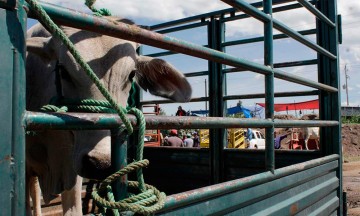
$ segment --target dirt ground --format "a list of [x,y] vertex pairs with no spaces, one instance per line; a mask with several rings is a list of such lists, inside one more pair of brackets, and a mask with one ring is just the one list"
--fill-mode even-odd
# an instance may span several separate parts
[[360,216],[360,136],[359,138],[360,132],[360,124],[346,124],[342,126],[342,143],[344,148],[343,179],[343,189],[347,194],[347,199],[348,215],[353,216]]
[[[360,124],[343,124],[342,127],[342,134],[341,132],[342,140],[344,161],[343,166],[343,189],[347,194],[347,209],[348,216],[360,216]],[[287,143],[290,139],[290,134],[281,142],[281,149],[288,149],[289,147]],[[288,133],[290,129],[276,129],[278,135],[282,135]],[[274,117],[280,119],[296,119],[294,116],[283,115],[279,116]],[[301,119],[316,119],[316,116],[305,116]]]

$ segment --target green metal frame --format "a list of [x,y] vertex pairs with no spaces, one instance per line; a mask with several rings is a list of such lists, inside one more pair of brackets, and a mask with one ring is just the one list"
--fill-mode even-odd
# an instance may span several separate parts
[[[147,117],[147,127],[152,128],[211,128],[209,158],[211,184],[218,184],[202,189],[197,189],[193,196],[188,196],[191,192],[168,197],[165,208],[160,214],[169,214],[173,211],[195,212],[202,209],[219,214],[243,212],[262,214],[257,211],[258,206],[246,205],[256,200],[264,206],[263,210],[274,215],[290,212],[303,214],[319,212],[342,215],[342,201],[341,138],[338,54],[339,26],[335,0],[304,1],[300,0],[296,3],[273,8],[274,5],[289,2],[288,0],[264,0],[253,5],[241,0],[221,0],[246,13],[236,16],[233,8],[209,13],[153,26],[150,28],[165,33],[203,26],[208,26],[208,42],[207,47],[191,43],[136,27],[130,29],[126,24],[115,24],[106,20],[44,3],[40,3],[57,23],[134,41],[169,50],[151,56],[160,56],[177,53],[181,53],[209,60],[209,71],[192,72],[186,76],[208,75],[210,96],[206,98],[195,98],[191,101],[209,101],[210,118],[176,117]],[[97,114],[49,114],[25,112],[25,73],[24,69],[25,49],[25,25],[26,15],[23,6],[28,7],[23,1],[0,0],[0,21],[1,59],[12,64],[2,65],[0,84],[1,89],[0,93],[5,102],[0,105],[0,118],[3,122],[0,126],[4,134],[0,138],[0,170],[2,182],[0,190],[6,194],[0,198],[1,206],[12,206],[3,210],[6,215],[25,215],[25,163],[24,126],[29,130],[36,130],[45,128],[81,130],[86,129],[112,129],[113,159],[119,167],[125,165],[128,154],[127,142],[123,143],[116,128],[122,123],[115,115]],[[222,183],[226,178],[226,157],[232,155],[232,151],[225,149],[225,127],[263,127],[266,131],[265,170],[269,171],[244,179]],[[274,127],[291,127],[322,126],[321,137],[327,137],[326,145],[321,148],[321,158],[277,170],[273,140]],[[274,120],[274,97],[298,96],[299,95],[320,95],[320,121],[286,121]],[[265,94],[226,96],[226,73],[248,70],[265,75]],[[294,62],[273,63],[273,40],[287,37],[291,37],[319,53],[318,58]],[[266,111],[266,120],[245,119],[241,120],[224,118],[227,99],[265,97]],[[253,17],[264,23],[264,37],[225,42],[224,27],[228,21]],[[272,17],[272,13],[296,8],[303,6],[318,18],[317,28],[299,32],[294,31]],[[258,64],[224,53],[227,46],[256,42],[264,40],[264,64]],[[318,64],[319,83],[301,77],[289,75],[278,67]],[[274,93],[274,77],[318,89],[305,92]],[[264,208],[273,204],[271,195],[283,200],[292,194],[300,194],[272,208]],[[204,209],[205,202],[215,203],[223,203],[225,198],[227,206]],[[140,101],[140,93],[137,93],[138,107],[147,103],[170,103],[166,100],[156,101]],[[119,199],[126,193],[126,180],[120,183]],[[317,44],[307,40],[304,35],[317,33]],[[242,192],[252,194],[253,198],[243,199]],[[273,35],[273,28],[280,30],[285,34]],[[261,195],[253,191],[261,191],[267,188],[272,188]],[[136,118],[129,116],[133,125],[137,125]],[[224,65],[231,65],[234,69],[224,69]],[[188,198],[179,200],[177,196]],[[292,185],[285,186],[288,180]],[[30,8],[29,17],[33,16]],[[258,9],[263,6],[263,12]]]
[[[0,190],[2,194],[0,198],[1,213],[4,215],[25,215],[25,132],[22,122],[25,111],[25,69],[24,65],[25,57],[26,14],[24,9],[15,3],[16,1],[9,0],[7,1],[0,1],[0,43],[1,47],[0,56],[1,61],[0,80],[0,97],[2,101],[0,105],[0,117],[1,121],[0,128],[1,133],[0,138],[0,171],[1,179]],[[24,1],[19,1],[17,3],[22,5]]]

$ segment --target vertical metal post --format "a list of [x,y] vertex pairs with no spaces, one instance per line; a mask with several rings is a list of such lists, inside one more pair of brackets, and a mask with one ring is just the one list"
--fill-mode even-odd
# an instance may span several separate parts
[[[120,134],[120,130],[118,129],[113,129],[111,132],[111,163],[113,171],[114,173],[127,165],[127,142],[126,140],[127,136],[123,135]],[[127,196],[127,176],[124,176],[124,177],[117,181],[113,183],[112,187],[113,189],[113,193],[116,201],[123,199]]]
[[2,101],[0,104],[0,168],[1,178],[0,190],[3,194],[0,197],[1,215],[25,215],[25,132],[22,124],[25,110],[25,53],[26,13],[22,6],[25,3],[21,0],[17,2],[13,0],[8,1],[2,1],[0,5],[0,57],[1,61],[0,80],[0,97]]
[[[207,98],[207,82],[205,77],[205,98]],[[207,106],[208,102],[206,99],[205,104],[205,111],[209,110],[208,109],[208,104]],[[208,116],[208,114],[205,115]]]
[[[214,184],[219,182],[219,162],[218,160],[219,156],[219,152],[217,151],[219,143],[215,134],[217,130],[213,129],[209,129],[209,139],[210,161],[210,171],[211,179],[209,183]],[[216,82],[217,84],[216,77],[216,63],[209,61],[208,64],[209,73],[208,77],[209,83],[209,116],[216,116],[217,112],[217,108],[216,104],[217,100],[216,95],[217,89]],[[213,48],[216,46],[215,41],[215,18],[211,16],[211,20],[208,25],[208,47]]]
[[[335,127],[322,128],[321,133],[321,152],[325,155],[336,154],[340,154],[339,167],[337,171],[337,176],[340,181],[339,187],[337,193],[340,201],[339,204],[338,215],[343,215],[342,171],[342,158],[341,135],[341,112],[340,91],[332,93],[321,91],[319,96],[320,106],[319,112],[320,114],[320,119],[325,120],[334,120],[339,121],[339,125]],[[338,57],[338,46],[339,42],[338,37],[338,21],[336,0],[321,0],[316,3],[317,8],[333,22],[337,24],[336,28],[332,28],[321,22],[317,21],[317,41],[319,45],[328,50],[333,54]],[[329,85],[338,89],[340,89],[339,66],[339,59],[332,60],[322,55],[318,54],[318,58],[319,62],[318,67],[319,75],[318,73],[319,82]],[[327,139],[322,139],[324,136]]]
[[[223,103],[222,82],[221,64],[214,62],[209,62],[209,116],[222,116]],[[210,150],[211,182],[213,184],[221,182],[223,177],[222,173],[223,167],[223,146],[221,141],[223,140],[223,134],[224,129],[210,129]],[[219,35],[220,21],[212,17],[208,27],[208,39],[209,47],[213,49],[219,50]]]
[[[222,117],[226,114],[226,106],[223,99],[225,92],[225,75],[223,72],[223,67],[225,66],[219,63],[215,63],[217,64],[217,69],[216,73],[217,79],[217,85],[218,87],[216,97],[217,95],[217,106],[218,111],[217,116]],[[219,144],[217,149],[219,152],[219,181],[222,182],[225,180],[224,159],[224,149],[227,145],[226,128],[217,129],[217,133],[218,139]],[[219,19],[215,21],[216,23],[216,50],[225,51],[221,44],[224,42],[225,34],[225,23],[220,21],[224,16],[223,14]]]
[[[273,24],[271,20],[264,23],[264,64],[269,67],[273,68]],[[265,118],[273,120],[274,116],[274,73],[265,76]],[[266,142],[265,159],[265,166],[268,171],[274,172],[275,166],[274,140],[274,127],[265,129]],[[268,16],[272,16],[272,0],[263,0],[264,13],[268,14]]]
[[[220,105],[220,109],[221,115],[222,117],[226,116],[227,112],[227,101],[222,100],[227,94],[226,90],[227,86],[226,79],[226,73],[223,73],[223,69],[225,69],[225,65],[220,64],[219,67],[220,83],[220,87],[219,91],[221,104]],[[226,23],[221,20],[224,19],[225,14],[222,14],[218,22],[219,27],[218,31],[219,31],[218,35],[219,39],[217,44],[218,48],[219,51],[226,52],[226,47],[222,46],[222,45],[225,41],[225,31],[226,25],[224,24]],[[225,128],[221,130],[222,135],[222,139],[221,139],[223,144],[222,146],[222,150],[227,147],[228,144],[227,139],[227,130],[229,130]],[[225,174],[225,172],[223,172],[223,177]],[[224,164],[223,167],[225,166]]]

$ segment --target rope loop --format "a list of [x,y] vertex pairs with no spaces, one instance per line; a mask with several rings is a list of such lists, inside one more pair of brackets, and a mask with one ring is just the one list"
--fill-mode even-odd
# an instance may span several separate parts
[[154,187],[145,183],[141,186],[139,181],[128,181],[128,188],[131,190],[141,190],[141,193],[134,195],[117,202],[113,201],[113,197],[112,194],[109,194],[109,190],[110,184],[116,180],[120,179],[125,175],[135,170],[140,170],[144,167],[148,166],[149,161],[145,159],[146,160],[136,161],[128,165],[122,169],[108,177],[100,183],[99,189],[92,192],[92,196],[95,202],[100,206],[107,209],[117,209],[120,211],[132,211],[136,213],[147,215],[159,210],[163,207],[165,203],[166,195],[158,190]]

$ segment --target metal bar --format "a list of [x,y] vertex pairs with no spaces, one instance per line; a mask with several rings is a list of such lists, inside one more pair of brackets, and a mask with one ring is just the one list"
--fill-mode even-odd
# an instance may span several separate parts
[[[270,21],[264,23],[264,65],[265,65],[273,69],[273,24],[270,18]],[[274,119],[274,74],[273,73],[265,75],[265,118],[270,119]],[[269,171],[274,172],[275,168],[275,164],[274,141],[274,127],[265,128],[265,136],[266,140],[265,151],[265,168]],[[272,4],[271,0],[263,0],[264,13],[271,17],[272,17]]]
[[[275,97],[284,97],[301,96],[305,96],[318,95],[320,91],[316,90],[311,90],[313,91],[309,91],[289,92],[281,92],[275,93]],[[224,96],[223,99],[225,101],[229,100],[244,99],[264,98],[265,98],[265,94],[261,93],[260,94],[256,94],[236,95],[232,95]],[[148,101],[144,101],[140,102],[141,105],[152,104],[169,104],[174,102],[170,100],[150,100]],[[198,98],[192,98],[190,102],[202,102],[207,101],[210,99],[207,97],[200,97]]]
[[[238,58],[231,55],[227,54],[188,42],[164,35],[153,32],[134,26],[122,23],[115,23],[106,19],[93,16],[45,3],[40,3],[49,14],[53,20],[59,24],[87,30],[97,32],[101,34],[108,35],[133,41],[169,50],[180,53],[182,53],[228,65],[245,68],[258,73],[265,74],[272,73],[271,69],[263,65],[257,64],[247,60]],[[322,90],[333,92],[337,92],[337,89],[332,87],[293,75],[289,75],[285,72],[274,69],[275,77]]]
[[274,27],[275,28],[280,31],[281,31],[299,42],[320,53],[326,56],[332,60],[336,60],[337,57],[330,52],[318,45],[314,44],[314,43],[297,32],[291,29],[279,21],[275,19],[273,19],[273,23]]
[[[252,38],[242,39],[240,40],[230,41],[222,43],[222,46],[229,46],[245,44],[257,42],[261,42],[264,41],[264,37],[256,37]],[[298,33],[302,35],[307,35],[316,34],[316,29],[309,29],[311,30],[307,30],[299,31]],[[273,37],[274,41],[276,39],[280,39],[289,38],[286,34],[276,34],[278,35],[274,35]]]
[[[223,101],[222,98],[223,94],[222,89],[222,80],[221,65],[215,62],[209,61],[209,112],[210,116],[215,116],[222,117],[223,113],[222,112]],[[223,178],[223,172],[222,174],[223,166],[223,149],[222,140],[223,134],[219,128],[215,129],[210,129],[210,150],[211,172],[212,181],[210,182],[213,184],[221,182]],[[221,41],[220,28],[220,23],[216,18],[212,17],[208,27],[208,41],[209,47],[215,50],[219,50]]]
[[[225,117],[227,113],[227,101],[223,100],[223,98],[226,94],[227,88],[226,89],[227,83],[226,75],[227,74],[223,73],[223,69],[227,66],[220,64],[218,66],[219,87],[218,85],[219,91],[218,95],[219,99],[219,117]],[[228,134],[226,129],[225,128],[221,128],[220,130],[219,128],[219,140],[220,144],[219,147],[221,152],[220,153],[220,160],[221,164],[220,171],[221,176],[220,177],[221,182],[223,182],[227,179],[225,177],[226,173],[225,169],[226,165],[226,161],[225,154],[224,152],[228,145]],[[222,14],[217,22],[218,30],[216,34],[218,35],[217,48],[220,51],[226,53],[226,48],[221,46],[221,45],[225,40],[225,32],[226,28],[225,23],[220,20],[224,19],[224,15]]]
[[317,59],[312,59],[308,60],[305,60],[290,62],[275,63],[274,66],[274,68],[291,67],[298,66],[312,65],[316,65],[317,63]]
[[13,110],[12,107],[13,101],[12,94],[13,88],[12,90],[14,68],[14,64],[11,63],[14,61],[14,52],[12,49],[13,44],[11,42],[11,34],[8,34],[9,28],[6,23],[7,19],[13,19],[17,15],[4,9],[0,9],[0,41],[1,46],[0,55],[3,57],[2,62],[0,85],[1,89],[0,94],[2,101],[0,105],[0,120],[1,118],[0,129],[1,133],[0,140],[0,167],[1,179],[0,190],[4,195],[0,197],[0,205],[8,207],[3,209],[3,215],[14,215],[11,211],[12,201],[11,199],[14,182],[12,176],[13,174],[11,170],[14,159],[12,155],[12,138],[13,128],[11,127],[12,123],[12,114]]
[[[282,11],[286,11],[294,9],[297,9],[302,7],[303,6],[298,3],[294,3],[296,4],[291,4],[277,7],[273,8],[273,13],[282,12]],[[222,22],[234,21],[235,20],[243,19],[251,17],[247,14],[239,14],[241,15],[231,16],[223,19]],[[313,3],[316,1],[312,0],[311,3]],[[274,1],[273,4],[274,6]],[[260,1],[259,3],[261,3]]]
[[182,206],[191,206],[191,205],[205,200],[210,199],[247,188],[264,183],[272,182],[274,180],[295,175],[300,172],[311,170],[316,175],[316,170],[320,169],[320,167],[325,171],[329,169],[334,169],[334,164],[336,168],[336,164],[332,163],[335,162],[339,159],[339,155],[331,155],[318,159],[312,160],[294,165],[275,170],[274,173],[266,172],[248,177],[226,182],[219,184],[206,187],[173,195],[168,197],[167,198],[163,211],[168,211],[171,209],[178,208]]
[[272,20],[274,28],[284,33],[303,44],[316,51],[328,57],[333,60],[337,59],[336,58],[333,54],[321,47],[313,43],[308,39],[302,36],[302,35],[288,27],[284,24],[277,20],[268,16],[256,8],[247,3],[242,0],[221,0],[224,2],[242,11],[263,22],[269,22]]
[[[157,31],[157,33],[164,34],[179,31],[196,28],[201,27],[208,25],[208,22],[199,22],[201,23],[196,23],[183,26],[176,27],[163,30]],[[160,52],[156,53],[148,54],[145,56],[154,57],[158,57],[172,55],[177,54],[179,53],[168,51],[163,51],[165,52]],[[204,47],[207,47],[207,45],[204,45]]]
[[[299,66],[312,65],[316,65],[317,63],[317,59],[314,59],[310,60],[306,60],[290,62],[275,63],[274,66],[274,68],[290,67]],[[228,68],[223,70],[224,73],[230,73],[247,71],[241,68]]]
[[[276,92],[274,93],[274,97],[285,97],[302,96],[307,96],[318,95],[320,91],[316,90],[312,90],[314,91],[308,91],[290,92]],[[259,93],[261,94],[255,94],[237,95],[231,95],[225,96],[224,95],[223,100],[231,100],[248,99],[261,98],[265,98],[265,94],[263,93]]]
[[[173,101],[168,99],[163,99],[165,100],[155,100],[141,101],[140,103],[141,105],[152,104],[169,104],[174,103]],[[193,98],[189,101],[192,102],[199,102],[208,101],[209,99],[209,97],[201,97],[197,98]]]
[[204,22],[195,23],[182,26],[170,28],[162,30],[157,31],[157,33],[164,34],[174,32],[190,29],[192,29],[205,26],[208,25],[208,21],[204,21]]
[[328,24],[330,27],[334,28],[336,27],[335,23],[330,20],[321,12],[317,9],[310,3],[306,0],[297,0],[301,5],[307,9],[319,19],[324,22]]
[[[218,17],[222,15],[235,13],[237,10],[233,8],[229,8],[227,9],[226,9],[215,11],[208,13],[203,14],[185,18],[173,21],[163,23],[156,25],[151,26],[150,29],[153,30],[161,29],[186,23],[197,21],[203,19],[203,20],[212,17]],[[294,0],[273,0],[273,5],[280,4],[288,2],[296,1]],[[253,6],[258,8],[263,6],[261,2],[256,2],[251,4]]]
[[268,15],[264,13],[260,10],[248,3],[242,0],[220,0],[232,6],[240,11],[241,11],[255,18],[256,19],[265,23],[268,22],[270,22],[272,18]]
[[292,82],[306,86],[319,89],[319,90],[323,90],[331,92],[338,92],[337,88],[333,87],[329,87],[328,85],[323,84],[313,81],[309,81],[309,80],[286,72],[276,69],[274,69],[274,77],[280,79],[286,80]]
[[[320,105],[319,113],[321,118],[331,120],[335,120],[340,121],[341,117],[340,106],[341,108],[341,102],[340,93],[332,93],[328,95],[325,93],[321,92],[319,99]],[[339,59],[332,61],[322,56],[318,55],[319,62],[318,69],[319,72],[318,79],[325,83],[338,88],[340,87],[339,66]],[[317,23],[318,35],[317,39],[319,44],[324,47],[337,56],[339,55],[338,34],[338,29],[330,27],[319,21]],[[341,122],[337,127],[331,128],[325,128],[319,132],[321,137],[326,137],[326,141],[328,145],[322,147],[321,150],[324,155],[327,155],[335,153],[342,156],[341,139]],[[337,7],[336,0],[320,0],[316,5],[319,10],[335,23],[337,23]],[[343,202],[342,185],[340,185],[338,189],[337,194],[340,200],[340,206],[338,210],[338,215],[343,215]],[[337,175],[341,183],[342,181],[342,159],[339,162],[339,168],[337,171]]]
[[[180,117],[158,116],[145,116],[146,126],[149,129],[167,129],[174,128],[197,129],[222,128],[251,128],[282,127],[330,127],[339,125],[339,121],[309,120],[293,120],[249,119],[240,119],[221,117],[204,117],[184,116]],[[32,131],[48,129],[59,130],[63,129],[76,130],[103,129],[112,129],[121,126],[122,122],[118,115],[112,114],[77,113],[43,113],[26,111],[24,123],[27,131]],[[132,115],[127,115],[133,127],[136,129],[138,128],[136,117]]]
[[204,76],[208,76],[209,72],[207,71],[198,71],[200,72],[195,72],[185,73],[184,75],[187,77],[191,77]]
[[[1,215],[26,215],[25,205],[25,131],[22,122],[25,111],[25,55],[26,45],[25,41],[26,23],[26,11],[22,8],[23,0],[9,0],[0,2],[2,8],[4,3],[8,9],[0,8],[0,57],[1,61],[0,80],[0,97],[3,101],[0,105],[0,120],[1,118],[0,129],[1,133],[0,138],[0,168],[1,178],[0,190],[3,195],[0,197]],[[19,8],[13,10],[14,5]]]
[[[112,129],[111,132],[111,166],[113,170],[113,174],[126,166],[127,166],[127,142],[123,134],[122,136],[119,128],[116,129]],[[127,186],[128,176],[126,175],[121,178],[120,179],[115,181],[112,185],[115,201],[121,200],[127,197]]]

